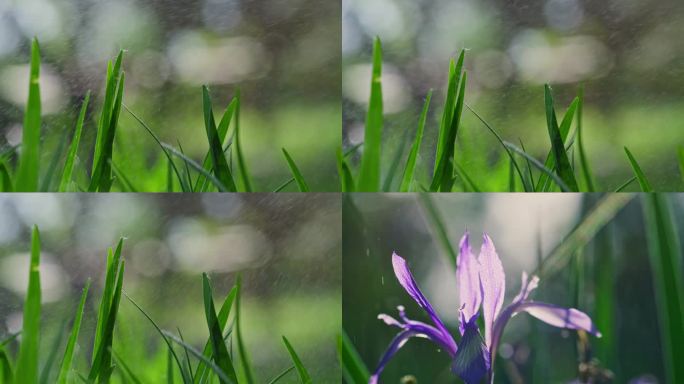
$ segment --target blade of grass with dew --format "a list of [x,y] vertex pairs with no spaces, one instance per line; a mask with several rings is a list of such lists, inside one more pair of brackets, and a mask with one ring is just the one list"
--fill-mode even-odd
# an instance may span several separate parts
[[225,372],[212,361],[204,356],[203,357],[202,353],[173,334],[167,331],[162,330],[163,335],[170,340],[185,348],[189,352],[206,364],[210,369],[216,373],[219,378],[225,382],[230,382],[230,379]]
[[110,162],[112,158],[114,139],[122,104],[122,100],[124,91],[125,73],[121,72],[116,89],[116,95],[113,104],[110,117],[102,136],[101,149],[96,167],[93,172],[89,189],[92,192],[98,191],[103,192],[109,192],[112,181],[112,174]]
[[24,304],[22,334],[22,339],[19,348],[19,356],[16,364],[15,379],[15,383],[37,383],[38,379],[38,359],[40,344],[41,291],[40,272],[40,256],[41,252],[40,235],[38,228],[34,226],[32,232],[28,287]]
[[183,181],[181,174],[178,170],[168,150],[161,141],[156,134],[152,131],[150,127],[145,123],[131,110],[124,104],[124,109],[149,133],[162,150],[173,169],[181,185],[183,192],[188,192],[192,191],[191,186],[187,186]]
[[96,326],[93,351],[99,350],[99,345],[102,337],[105,320],[108,316],[115,287],[118,272],[120,267],[121,257],[121,253],[124,239],[121,237],[114,252],[110,247],[107,252],[106,267],[105,282],[103,291],[98,310],[98,320]]
[[[532,165],[546,175],[558,185],[562,191],[566,192],[570,192],[571,190],[565,183],[562,179],[551,170],[547,168],[540,162],[536,159],[524,151],[513,144],[505,141],[503,141],[503,145],[510,150],[518,154],[524,158]],[[526,180],[523,176],[522,181]]]
[[613,219],[635,196],[634,194],[622,193],[618,194],[606,194],[591,210],[575,227],[550,253],[544,260],[544,262],[533,274],[538,276],[543,279],[550,278],[566,267],[570,257],[576,248],[584,246],[595,236],[597,232]]
[[241,317],[241,305],[242,282],[241,275],[238,275],[236,283],[237,289],[235,304],[235,329],[237,346],[244,378],[247,384],[252,384],[255,382],[249,357],[246,350],[242,336]]
[[347,383],[352,384],[367,384],[370,376],[369,371],[345,331],[343,330],[337,339],[338,356],[342,367],[343,376]]
[[281,336],[286,347],[297,370],[300,380],[300,384],[312,384],[313,382],[309,373],[289,341],[285,336]]
[[11,177],[7,166],[5,162],[0,162],[0,179],[2,182],[2,192],[13,192],[14,190],[12,181],[12,177]]
[[290,367],[284,370],[279,374],[274,377],[273,379],[268,382],[268,384],[276,384],[278,381],[284,377],[290,372],[295,369],[295,366],[290,366]]
[[300,192],[309,192],[309,188],[304,178],[296,164],[287,151],[282,147],[283,156],[284,155],[293,176],[298,186]]
[[83,316],[85,304],[91,282],[89,278],[83,290],[77,310],[64,354],[60,369],[59,375],[57,381],[58,384],[66,384],[71,371],[74,352],[80,331],[80,328]]
[[510,149],[506,146],[504,141],[497,131],[480,115],[472,108],[466,103],[466,106],[476,117],[495,137],[504,149],[508,156],[511,162],[512,162],[521,181],[525,192],[530,192],[534,191],[534,185],[528,185],[525,180],[525,178],[514,156]]
[[428,112],[433,91],[431,88],[427,94],[419,120],[419,122],[415,137],[405,166],[400,187],[400,192],[409,192],[413,180],[416,162],[420,149],[420,145],[421,145]]
[[449,262],[455,270],[457,263],[457,254],[451,243],[450,237],[443,220],[437,208],[434,203],[433,197],[429,194],[425,193],[421,193],[417,197],[425,219],[431,227],[433,234],[445,253]]
[[237,383],[237,376],[222,335],[222,331],[214,307],[212,290],[207,273],[203,273],[202,277],[203,281],[203,291],[205,314],[211,340],[212,352],[212,357],[217,366],[229,376],[229,381],[220,380],[222,384],[229,383]]
[[346,159],[343,156],[341,148],[338,148],[336,152],[336,162],[338,173],[340,179],[341,189],[342,192],[353,192],[355,189],[355,185],[353,177],[349,166]]
[[624,147],[625,152],[629,160],[631,166],[638,181],[641,188],[642,192],[654,192],[654,191],[647,179],[641,168],[627,147]]
[[680,241],[674,217],[666,194],[641,194],[645,220],[644,219],[652,275],[661,341],[665,372],[666,382],[675,383],[684,382],[684,315],[684,288]]
[[[218,318],[218,323],[222,334],[223,333],[234,302],[238,292],[237,284],[230,291],[223,303],[219,311]],[[205,374],[207,369],[207,368],[201,360],[197,367],[195,377],[193,381],[195,384],[199,383]],[[204,346],[203,355],[208,358],[211,358],[212,353],[211,336]]]
[[548,132],[550,139],[554,156],[555,170],[558,175],[569,188],[572,191],[578,191],[578,186],[566,152],[564,142],[556,118],[555,110],[553,104],[553,98],[549,84],[545,84],[544,90],[546,113]]
[[368,108],[365,125],[363,152],[357,186],[358,191],[365,192],[377,192],[380,188],[380,167],[383,121],[382,69],[382,48],[380,39],[376,37],[373,47],[373,58],[371,84],[371,88]]
[[[440,127],[440,132],[438,138],[438,146],[437,153],[439,157],[436,162],[433,178],[430,188],[431,191],[438,191],[449,192],[453,183],[452,175],[453,171],[452,162],[454,157],[456,137],[460,124],[464,102],[465,86],[467,82],[467,73],[462,72],[463,62],[465,50],[462,50],[456,66],[450,65],[450,82],[448,86],[448,92],[455,92],[451,95],[447,95],[447,104],[444,105],[445,110]],[[449,100],[454,100],[453,104],[449,104]],[[448,114],[445,109],[452,109]],[[453,81],[454,91],[452,91],[452,83]]]
[[[568,136],[575,114],[579,107],[579,99],[577,96],[571,103],[562,119],[558,129],[560,133],[560,137],[565,146],[567,152],[569,146],[565,145],[568,141]],[[556,169],[556,164],[553,146],[547,155],[545,162],[543,163],[546,168],[551,169]],[[548,186],[549,178],[547,174],[542,174],[539,179],[536,186],[535,191],[544,191]]]
[[186,372],[171,343],[166,332],[162,330],[146,311],[143,310],[131,297],[124,293],[124,295],[128,301],[136,307],[145,317],[152,325],[155,329],[160,335],[166,344],[170,353],[171,353],[181,373],[184,383],[191,383],[192,381],[188,372]]
[[[601,331],[602,337],[596,341],[596,356],[604,366],[609,367],[616,375],[619,371],[617,365],[617,343],[615,337],[615,307],[615,256],[613,244],[613,224],[609,223],[597,233],[594,243],[594,264],[595,310],[594,318],[597,328]],[[614,381],[620,382],[619,374]]]
[[583,117],[584,95],[584,86],[580,85],[578,92],[577,121],[577,135],[579,155],[580,163],[586,186],[588,192],[595,192],[595,184],[583,143]]
[[213,168],[216,176],[228,189],[228,191],[233,192],[237,191],[230,167],[229,167],[224,154],[222,144],[219,139],[217,130],[214,119],[208,88],[203,85],[203,106],[206,132],[209,143]]
[[242,189],[246,192],[252,192],[252,184],[250,180],[250,176],[244,158],[241,146],[240,125],[240,111],[241,103],[240,90],[237,88],[235,97],[237,102],[235,113],[235,131],[234,135],[235,139],[235,151],[237,163]]
[[59,186],[59,192],[66,192],[71,182],[75,160],[77,155],[81,137],[82,129],[84,123],[85,117],[90,99],[90,91],[88,91],[83,102],[77,121],[74,134],[68,151]]
[[406,144],[408,140],[408,135],[409,131],[405,130],[400,140],[399,144],[394,153],[392,157],[388,171],[382,184],[382,192],[390,192],[402,157],[405,150]]
[[33,38],[31,46],[31,57],[28,99],[24,119],[24,123],[22,133],[22,144],[17,173],[16,178],[16,190],[20,192],[34,192],[38,190],[39,167],[40,161],[40,138],[41,118],[40,75],[40,50],[37,39]]

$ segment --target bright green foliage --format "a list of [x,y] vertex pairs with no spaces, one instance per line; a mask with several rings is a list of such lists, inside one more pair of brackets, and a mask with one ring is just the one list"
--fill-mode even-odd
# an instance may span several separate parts
[[575,192],[579,190],[571,165],[566,152],[563,135],[557,123],[550,86],[545,85],[545,102],[547,122],[547,126],[552,147],[553,156],[555,160],[555,169],[557,174],[570,189],[571,191]]
[[241,276],[238,275],[236,284],[237,290],[237,295],[235,303],[235,328],[237,348],[241,363],[242,369],[241,373],[244,378],[245,383],[250,384],[255,382],[251,366],[250,360],[245,347],[241,332],[241,314],[240,310],[241,294],[240,296],[242,283]]
[[36,191],[38,186],[40,155],[41,102],[40,95],[40,51],[37,39],[33,39],[31,47],[31,58],[28,99],[24,119],[24,125],[22,133],[22,139],[21,154],[17,173],[16,190],[22,192]]
[[29,270],[29,280],[24,309],[23,319],[22,340],[20,347],[16,370],[14,379],[15,383],[23,383],[30,384],[38,382],[38,366],[40,335],[41,297],[40,272],[39,268],[40,262],[40,235],[37,227],[35,225],[32,232],[31,247],[31,254]]
[[641,188],[642,192],[653,192],[653,189],[647,179],[641,168],[626,146],[624,149],[627,156],[637,179]]
[[215,363],[228,375],[229,381],[220,380],[222,384],[233,383],[237,383],[237,376],[232,362],[226,346],[223,339],[223,333],[216,314],[213,301],[213,296],[211,286],[206,272],[203,276],[203,286],[205,313],[211,340],[212,356]]
[[80,142],[83,125],[90,98],[90,91],[87,91],[86,95],[79,114],[75,130],[65,163],[59,187],[59,192],[65,192],[68,190],[72,175],[75,161]]
[[380,39],[376,38],[373,49],[373,60],[370,97],[369,102],[364,135],[363,156],[361,162],[361,169],[359,175],[357,189],[362,192],[369,192],[378,191],[380,187],[380,165],[383,117],[382,74],[382,52]]
[[282,338],[285,345],[290,355],[298,373],[300,380],[300,384],[313,384],[312,380],[307,370],[304,366],[301,360],[288,340],[284,335]]
[[430,90],[427,95],[419,121],[418,127],[416,133],[405,167],[400,188],[400,192],[409,192],[413,178],[416,162],[422,139],[428,111],[432,95],[432,90]]
[[286,150],[282,148],[283,153],[289,166],[295,180],[299,188],[299,192],[309,192],[309,188],[302,174],[294,161]]
[[342,367],[344,380],[350,384],[364,384],[368,383],[370,374],[367,368],[353,344],[344,330],[338,337],[337,346],[339,360]]
[[227,162],[215,123],[208,89],[205,85],[203,88],[203,106],[206,131],[209,143],[212,163],[214,173],[221,183],[226,186],[229,192],[233,192],[237,190],[233,177],[232,172]]
[[90,280],[88,280],[83,290],[72,328],[62,362],[59,375],[57,382],[60,384],[66,384],[72,368],[72,364],[75,347],[78,340],[79,333],[84,310],[84,307],[90,285]]

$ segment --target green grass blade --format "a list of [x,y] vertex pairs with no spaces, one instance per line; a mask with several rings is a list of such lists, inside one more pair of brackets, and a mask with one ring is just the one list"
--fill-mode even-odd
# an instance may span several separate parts
[[167,331],[162,331],[164,336],[170,340],[180,345],[186,349],[190,354],[192,354],[206,364],[210,369],[215,372],[221,381],[225,382],[231,382],[231,378],[218,366],[214,362],[207,358],[200,352],[195,348],[185,342],[174,335]]
[[78,340],[85,304],[91,282],[92,281],[88,280],[83,290],[73,324],[61,365],[59,375],[57,381],[58,384],[66,384],[69,374],[71,371],[74,352],[76,344]]
[[337,340],[338,356],[340,360],[345,381],[350,384],[366,384],[369,380],[370,373],[359,354],[344,330],[343,329]]
[[365,126],[364,138],[363,153],[357,187],[358,191],[367,192],[377,192],[380,188],[380,179],[381,165],[380,167],[383,119],[382,72],[382,47],[379,37],[374,40],[373,53],[373,62],[372,69],[371,88],[368,109]]
[[382,192],[390,192],[402,157],[405,150],[406,145],[408,141],[408,137],[409,131],[405,130],[400,140],[399,144],[394,153],[392,157],[388,171],[382,184]]
[[211,340],[212,352],[212,357],[217,366],[221,368],[221,370],[227,374],[230,380],[228,381],[221,380],[221,383],[237,383],[237,376],[232,362],[223,338],[222,331],[215,310],[213,300],[212,289],[207,274],[203,272],[203,291],[205,314]]
[[243,156],[243,152],[241,147],[240,124],[240,112],[241,100],[239,88],[236,92],[236,96],[237,103],[235,113],[235,131],[234,135],[235,141],[235,152],[236,156],[237,164],[239,171],[240,179],[242,183],[242,187],[245,192],[252,192],[252,184],[250,180],[250,176]]
[[455,270],[457,263],[457,254],[451,242],[448,231],[439,211],[435,205],[431,194],[422,193],[417,196],[423,212],[424,217],[430,226],[434,236],[443,249],[448,261]]
[[5,348],[0,346],[0,378],[3,383],[12,383],[13,376],[12,365],[10,358],[5,349]]
[[39,81],[40,79],[40,49],[37,41],[34,37],[31,47],[31,58],[28,100],[24,117],[24,124],[22,134],[22,141],[21,154],[19,158],[19,162],[16,183],[16,190],[20,192],[37,192],[38,186],[40,155],[41,102]]
[[241,276],[238,275],[236,284],[237,292],[235,302],[235,309],[236,313],[235,318],[236,337],[238,352],[242,368],[242,372],[247,383],[248,384],[252,384],[255,382],[249,357],[245,348],[241,330],[242,329],[241,322],[241,295],[242,289]]
[[543,164],[520,148],[511,143],[504,141],[503,143],[505,147],[514,152],[520,155],[525,158],[528,163],[532,165],[546,175],[558,185],[562,191],[566,192],[570,192],[572,190],[565,183],[562,179],[551,170],[545,167]]
[[469,192],[474,192],[478,193],[482,191],[481,190],[467,173],[464,168],[459,165],[456,161],[453,162],[454,170],[455,174],[459,176],[464,182],[464,184],[467,188]]
[[341,148],[338,148],[336,152],[337,168],[342,192],[351,192],[355,191],[355,184],[349,165],[347,161],[343,156]]
[[[218,323],[222,334],[223,333],[234,302],[238,292],[237,284],[231,290],[224,301],[219,311],[218,318]],[[206,372],[207,368],[201,360],[197,367],[193,382],[196,384],[200,382]],[[203,355],[210,360],[212,353],[211,336],[206,343],[203,351]]]
[[[580,101],[578,97],[572,101],[563,118],[559,127],[560,137],[565,146],[566,154],[571,144],[566,145],[569,141],[568,136],[573,119],[576,112],[578,110]],[[548,152],[544,165],[547,169],[556,169],[556,164],[553,148]],[[549,185],[549,178],[547,174],[542,174],[539,179],[535,191],[544,191]]]
[[405,166],[400,187],[400,192],[409,192],[411,184],[413,180],[416,162],[422,141],[425,126],[430,103],[433,91],[430,89],[427,94],[419,120],[419,122],[415,137]]
[[295,366],[290,366],[290,367],[284,370],[279,374],[267,383],[269,384],[275,384],[284,377],[290,372],[295,369]]
[[275,193],[280,192],[295,181],[294,177],[291,177],[290,179],[284,182],[277,187],[272,191]]
[[615,192],[621,192],[628,186],[632,183],[637,180],[636,176],[634,176],[622,184],[617,188],[616,188]]
[[667,196],[663,194],[643,194],[642,198],[645,220],[645,224],[656,303],[666,378],[665,382],[676,383],[684,382],[684,316],[684,288],[681,249],[676,225]]
[[117,353],[113,351],[112,352],[112,356],[113,354],[114,359],[117,363],[117,365],[121,367],[126,376],[132,383],[137,384],[142,384],[142,382],[133,372],[130,368],[125,362],[123,358]]
[[116,90],[120,75],[123,57],[123,50],[120,50],[116,58],[113,67],[111,61],[107,63],[107,73],[105,85],[105,96],[99,120],[93,159],[93,165],[92,170],[96,171],[103,149],[104,143],[111,118]]
[[[170,156],[172,155],[177,157],[184,161],[187,165],[195,170],[203,176],[216,187],[219,191],[224,192],[229,192],[226,186],[212,174],[206,170],[199,164],[172,146],[166,143],[160,142],[160,145],[164,151],[166,153]],[[179,179],[182,183],[182,178],[178,172]],[[171,167],[175,168],[175,165]]]
[[130,180],[116,164],[112,161],[110,161],[113,174],[118,181],[122,188],[123,192],[131,192],[135,193],[139,190],[133,186]]
[[12,178],[9,172],[9,170],[5,162],[3,161],[4,162],[0,162],[0,179],[2,182],[2,192],[13,192],[14,190],[12,180]]
[[547,124],[548,132],[551,142],[556,172],[571,191],[578,191],[578,187],[573,170],[568,159],[562,135],[556,119],[555,110],[553,104],[553,99],[549,85],[547,83],[544,88],[545,94],[545,101]]
[[630,162],[632,168],[638,181],[642,191],[645,192],[652,192],[654,191],[647,179],[641,168],[627,147],[624,147],[625,152]]
[[98,311],[98,320],[97,322],[93,350],[97,352],[104,330],[105,320],[108,316],[115,287],[117,277],[117,273],[120,267],[121,253],[124,238],[120,238],[115,251],[110,248],[107,255],[105,281],[104,287]]
[[440,163],[444,157],[444,152],[448,150],[448,144],[449,130],[452,125],[457,88],[459,84],[464,60],[465,50],[462,50],[459,56],[457,65],[450,59],[447,90],[439,129],[435,160],[433,175],[434,180],[443,167]]
[[584,88],[582,84],[579,89],[577,113],[577,134],[578,144],[580,163],[586,186],[588,192],[595,192],[595,186],[593,177],[583,143],[583,116],[584,94]]
[[[597,328],[601,331],[602,337],[596,341],[596,355],[604,366],[609,367],[617,374],[617,346],[615,325],[616,325],[615,315],[616,311],[615,301],[615,286],[614,279],[616,275],[615,264],[615,254],[613,244],[613,225],[609,223],[606,227],[597,233],[594,244],[594,261],[595,313],[594,318]],[[616,382],[622,381],[616,377]]]
[[684,181],[684,146],[680,146],[678,149],[678,153],[679,165],[680,172],[682,180]]
[[[230,123],[233,119],[239,101],[234,97],[229,104],[224,112],[217,128],[219,138],[221,143],[224,143],[229,127]],[[206,152],[206,154],[202,164],[203,168],[209,172],[212,170],[211,149]],[[199,175],[197,180],[193,189],[195,191],[202,191],[201,186],[204,186],[206,182],[206,177],[203,175]],[[235,133],[233,135],[225,146],[231,146]]]
[[88,91],[83,102],[77,121],[74,134],[68,151],[59,186],[59,192],[66,192],[71,181],[75,160],[77,155],[81,137],[82,129],[84,123],[85,117],[90,99],[90,91]]
[[309,192],[309,188],[304,178],[296,164],[287,151],[282,147],[282,151],[284,155],[293,176],[298,186],[300,192]]
[[300,384],[313,384],[312,380],[308,372],[304,366],[301,360],[295,351],[291,344],[285,336],[281,336],[286,347],[297,370],[300,380]]
[[214,119],[208,88],[203,85],[203,106],[206,132],[209,143],[213,168],[215,174],[222,184],[226,186],[229,191],[233,192],[237,191],[233,176],[224,154],[222,144],[219,138]]
[[15,383],[37,383],[38,379],[38,359],[40,344],[41,289],[40,276],[40,255],[41,251],[40,236],[37,226],[34,226],[32,233],[28,288],[25,301],[23,315],[23,321],[22,338],[19,349],[19,355],[16,367],[15,378]]

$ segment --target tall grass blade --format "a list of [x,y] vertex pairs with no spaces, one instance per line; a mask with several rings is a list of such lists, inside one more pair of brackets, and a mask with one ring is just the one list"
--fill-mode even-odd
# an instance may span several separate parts
[[[511,143],[504,141],[503,144],[506,148],[522,156],[528,163],[532,165],[546,175],[558,185],[562,191],[566,192],[570,192],[572,190],[565,183],[562,179],[551,170],[545,167],[543,164],[520,148]],[[524,176],[521,180],[525,180]]]
[[221,370],[227,374],[230,380],[228,381],[221,380],[221,384],[232,383],[237,383],[237,376],[232,362],[223,338],[222,331],[214,307],[212,291],[208,276],[205,272],[203,275],[203,292],[205,312],[206,318],[211,340],[212,351],[213,351],[212,357],[217,366],[221,368]]
[[40,344],[41,291],[40,272],[40,255],[41,251],[40,236],[37,226],[33,227],[31,242],[31,250],[28,287],[24,306],[23,319],[22,337],[19,349],[19,355],[16,366],[15,379],[15,383],[37,383],[38,379],[38,359]]
[[12,365],[9,356],[6,351],[4,347],[0,346],[0,378],[3,383],[12,383],[13,376]]
[[[238,106],[238,99],[234,96],[233,98],[225,110],[217,127],[220,143],[225,143],[227,134],[231,122]],[[211,172],[212,168],[211,149],[209,149],[206,154],[202,166],[206,171]],[[193,190],[196,191],[202,191],[207,181],[205,176],[201,174],[198,177]],[[235,131],[224,147],[229,147],[232,143],[235,135]]]
[[[224,301],[219,311],[218,318],[218,322],[221,333],[223,333],[234,302],[238,291],[237,284],[231,290]],[[207,372],[207,367],[201,360],[197,367],[193,382],[196,384],[204,377]],[[203,354],[206,358],[210,359],[212,355],[211,335],[209,339],[205,344]]]
[[423,136],[425,124],[427,119],[427,115],[433,91],[430,89],[427,94],[420,117],[418,126],[410,152],[404,170],[400,187],[400,192],[409,192],[414,175],[415,166]]
[[241,276],[238,275],[236,284],[237,288],[235,303],[235,309],[236,313],[235,318],[236,339],[238,351],[242,368],[242,372],[247,383],[248,384],[252,384],[255,382],[249,357],[245,348],[241,330],[241,301],[242,283]]
[[74,320],[62,361],[59,375],[57,381],[58,384],[66,384],[71,371],[74,352],[80,331],[81,324],[86,300],[91,282],[92,281],[88,280],[83,290]]
[[[191,354],[198,358],[212,370],[215,372],[221,381],[230,383],[231,379],[225,372],[212,361],[204,356],[204,355],[195,348],[189,344],[188,344],[173,334],[167,331],[162,331],[164,336],[170,340],[178,344],[183,347]],[[233,383],[237,383],[235,380]]]
[[[597,327],[601,332],[602,336],[596,343],[597,347],[596,354],[603,365],[610,368],[613,372],[617,372],[617,345],[615,325],[615,313],[616,309],[615,302],[615,286],[614,281],[616,274],[615,259],[613,245],[613,227],[610,223],[597,233],[594,243],[594,261],[595,311],[594,319]],[[619,376],[616,381],[620,381]]]
[[371,86],[371,90],[365,126],[363,152],[361,163],[361,167],[358,179],[357,190],[363,192],[377,192],[380,188],[380,164],[383,121],[382,70],[382,49],[380,39],[376,38],[374,42]]
[[343,329],[337,340],[338,356],[340,360],[345,381],[350,384],[364,384],[368,383],[370,374],[365,364],[354,346],[345,331]]
[[595,186],[592,173],[583,143],[583,116],[584,94],[584,86],[581,84],[578,92],[577,121],[577,135],[579,155],[579,159],[587,190],[587,192],[595,192]]
[[84,123],[85,117],[90,99],[90,91],[88,91],[83,102],[77,121],[74,134],[68,151],[59,186],[59,192],[66,192],[71,181],[75,160],[77,155],[81,137],[82,129]]
[[290,372],[295,369],[295,366],[290,366],[290,367],[284,370],[267,383],[270,384],[275,384],[281,379],[284,377]]
[[428,193],[420,193],[417,197],[425,219],[431,227],[433,234],[442,248],[447,257],[449,262],[455,270],[457,263],[457,254],[451,242],[448,231],[439,211],[435,205],[432,195]]
[[634,176],[622,184],[617,188],[616,188],[615,192],[621,192],[628,186],[632,183],[637,180],[636,176]]
[[24,119],[22,138],[21,154],[19,160],[16,183],[16,190],[20,192],[32,192],[37,191],[38,187],[40,156],[41,101],[39,79],[40,81],[40,50],[37,39],[34,38],[31,45],[31,57],[28,99]]
[[238,89],[235,97],[237,101],[235,113],[235,131],[234,135],[235,143],[235,151],[240,178],[242,185],[242,189],[246,192],[252,192],[252,186],[243,153],[241,146],[240,125],[240,111],[241,101],[240,90]]
[[571,191],[578,191],[578,186],[566,152],[563,138],[559,127],[556,118],[555,110],[553,104],[553,99],[549,85],[547,83],[544,88],[545,94],[545,101],[547,124],[548,132],[551,142],[556,172]]
[[205,126],[211,152],[211,156],[214,172],[223,185],[227,187],[229,191],[233,192],[237,191],[233,176],[224,154],[222,144],[219,138],[213,115],[212,107],[208,89],[206,86],[203,86],[203,108],[204,112]]
[[5,162],[3,161],[4,162],[0,162],[0,179],[2,182],[2,192],[13,192],[14,190],[13,184],[12,182],[12,178],[9,172],[9,170]]
[[662,350],[666,375],[666,382],[673,383],[684,382],[684,316],[684,290],[681,248],[676,225],[667,194],[642,194],[642,202],[644,211],[646,235],[648,244],[652,277],[656,299],[657,315],[660,331]]
[[107,73],[105,87],[105,96],[102,109],[99,120],[93,159],[93,172],[97,167],[97,163],[99,160],[102,152],[107,129],[110,121],[113,108],[115,93],[121,71],[123,56],[123,50],[120,50],[116,58],[113,67],[111,61],[107,64]]
[[341,148],[338,148],[336,152],[337,167],[338,173],[340,179],[341,189],[342,192],[355,192],[355,184],[349,165],[347,161],[343,156]]
[[382,184],[382,192],[390,192],[402,157],[405,150],[406,145],[408,141],[408,135],[409,131],[405,130],[400,140],[400,142],[394,153],[386,176]]
[[[567,138],[571,127],[574,116],[579,107],[579,98],[575,98],[568,108],[558,128],[561,139],[565,146],[565,151],[567,152],[572,144],[572,140]],[[548,154],[544,163],[545,168],[556,169],[556,164],[553,146]],[[542,174],[537,184],[536,191],[548,190],[548,186],[549,178],[546,174]]]
[[309,192],[309,188],[304,178],[296,164],[287,151],[282,147],[282,151],[284,155],[293,176],[298,186],[300,192]]
[[647,179],[641,168],[627,147],[624,147],[625,152],[630,162],[632,168],[641,188],[642,192],[652,192],[654,191]]
[[443,160],[448,149],[448,143],[450,134],[450,130],[453,121],[454,107],[457,95],[457,89],[460,81],[465,51],[462,50],[456,65],[452,59],[449,64],[449,71],[447,89],[442,116],[439,129],[435,160],[435,164],[433,172],[433,183],[438,183],[442,180],[440,178],[444,168]]
[[285,336],[281,336],[286,347],[297,370],[300,380],[300,384],[313,384],[312,380],[307,370],[304,366],[301,360],[295,351],[291,344]]

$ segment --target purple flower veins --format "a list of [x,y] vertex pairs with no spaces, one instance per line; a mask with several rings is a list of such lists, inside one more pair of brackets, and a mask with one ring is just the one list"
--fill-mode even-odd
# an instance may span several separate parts
[[[426,338],[435,343],[448,353],[452,361],[451,370],[468,384],[479,383],[487,374],[493,383],[492,367],[497,348],[505,326],[510,318],[520,312],[525,312],[555,327],[585,331],[599,337],[601,336],[589,316],[577,309],[559,307],[554,305],[530,300],[529,295],[538,286],[539,280],[537,276],[530,278],[523,271],[521,290],[509,305],[502,309],[505,290],[505,273],[492,241],[487,234],[483,234],[483,242],[478,258],[473,254],[469,241],[469,235],[466,231],[460,242],[457,264],[457,281],[459,289],[460,311],[459,333],[461,337],[458,345],[419,288],[404,259],[395,253],[392,256],[393,269],[399,282],[407,292],[428,315],[432,324],[412,320],[407,317],[403,306],[399,306],[399,320],[382,313],[377,317],[388,325],[398,327],[400,331],[391,342],[370,379],[368,384],[376,384],[383,369],[396,352],[412,337]],[[476,321],[480,307],[482,307],[485,334],[483,339]]]

